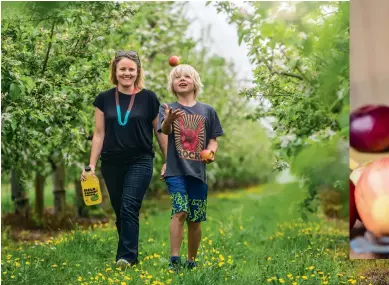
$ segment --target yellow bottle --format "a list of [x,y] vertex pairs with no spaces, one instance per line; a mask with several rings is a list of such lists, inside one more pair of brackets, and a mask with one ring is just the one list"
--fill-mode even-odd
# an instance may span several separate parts
[[83,197],[85,204],[88,206],[100,204],[102,201],[102,195],[101,193],[99,181],[97,177],[93,176],[93,174],[90,167],[88,166],[89,167],[85,167],[85,176],[86,180],[81,182]]

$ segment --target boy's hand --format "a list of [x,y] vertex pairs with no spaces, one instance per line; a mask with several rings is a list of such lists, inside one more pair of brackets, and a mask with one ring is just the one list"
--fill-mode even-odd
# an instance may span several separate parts
[[165,162],[162,166],[160,174],[160,180],[164,181],[165,180],[164,176],[166,169],[166,164]]
[[212,150],[211,149],[212,156],[208,157],[205,159],[201,159],[202,162],[207,164],[212,163],[215,159],[215,152]]
[[174,120],[186,114],[185,113],[185,112],[179,109],[177,109],[173,111],[173,108],[169,108],[167,104],[163,104],[165,110],[165,114],[164,119],[165,120],[167,124],[172,124]]

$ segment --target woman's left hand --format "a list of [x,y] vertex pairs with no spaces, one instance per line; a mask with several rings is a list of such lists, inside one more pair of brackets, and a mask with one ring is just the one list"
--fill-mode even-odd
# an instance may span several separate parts
[[165,162],[162,166],[160,176],[160,180],[164,181],[165,180],[164,176],[166,169],[166,164]]

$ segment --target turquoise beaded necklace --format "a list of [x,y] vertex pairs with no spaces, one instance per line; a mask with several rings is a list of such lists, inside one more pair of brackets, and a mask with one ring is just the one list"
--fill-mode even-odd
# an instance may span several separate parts
[[131,100],[130,101],[129,106],[124,118],[124,122],[122,122],[121,117],[121,111],[118,96],[118,89],[116,86],[115,94],[116,108],[117,114],[117,118],[119,125],[124,126],[127,124],[130,113],[134,103],[136,91],[137,91],[134,87],[134,92],[131,96]]

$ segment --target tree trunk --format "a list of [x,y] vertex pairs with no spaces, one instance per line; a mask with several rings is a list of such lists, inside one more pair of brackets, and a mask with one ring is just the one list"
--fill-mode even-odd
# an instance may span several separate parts
[[36,173],[35,182],[35,212],[39,220],[42,218],[44,210],[44,193],[45,177],[43,176],[38,172]]
[[11,173],[11,198],[14,203],[15,209],[15,213],[19,215],[21,215],[26,218],[29,218],[30,213],[29,200],[24,182],[21,180],[21,176],[19,172],[16,170],[12,170]]
[[83,197],[81,183],[79,179],[74,179],[74,185],[76,193],[75,197],[76,201],[77,215],[80,217],[88,217],[88,209],[83,200]]
[[54,205],[54,213],[57,214],[63,213],[65,209],[66,204],[65,187],[65,168],[63,163],[61,163],[56,165],[53,176],[53,183]]

